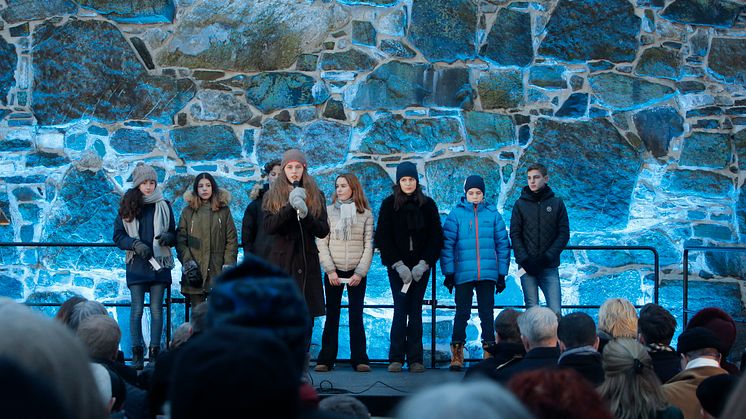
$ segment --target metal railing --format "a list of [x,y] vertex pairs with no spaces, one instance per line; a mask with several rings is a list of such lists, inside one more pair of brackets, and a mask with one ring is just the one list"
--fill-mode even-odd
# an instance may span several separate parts
[[688,293],[689,277],[688,273],[689,269],[689,255],[690,251],[726,252],[746,252],[746,246],[685,246],[683,253],[683,282],[682,286],[683,294],[682,304],[683,316],[683,323],[685,327],[688,322],[688,316],[689,312],[688,305]]
[[[431,357],[430,368],[436,368],[436,341],[437,309],[455,309],[455,305],[439,304],[437,297],[438,274],[434,266],[431,270],[431,299],[424,299],[421,305],[430,307],[431,313],[430,335],[431,339]],[[567,246],[564,250],[593,250],[604,251],[614,250],[621,251],[645,251],[653,253],[654,271],[654,291],[653,302],[658,304],[660,279],[659,275],[659,255],[657,249],[651,246]],[[58,243],[36,242],[0,242],[0,248],[5,247],[89,247],[116,248],[116,244],[110,243]],[[170,340],[171,330],[171,311],[172,303],[184,303],[185,319],[189,320],[189,300],[182,298],[172,298],[171,293],[171,287],[169,286],[166,295],[166,301],[164,305],[166,309],[166,335],[167,345]],[[600,305],[563,305],[562,309],[598,309]],[[363,308],[394,308],[394,304],[364,304]],[[29,306],[53,307],[62,305],[60,303],[25,303]],[[108,307],[129,307],[131,303],[103,303]],[[522,305],[495,305],[494,308],[526,308]],[[389,359],[369,359],[373,362],[387,362]],[[341,308],[349,308],[349,305],[345,304]],[[345,361],[343,358],[338,361]]]

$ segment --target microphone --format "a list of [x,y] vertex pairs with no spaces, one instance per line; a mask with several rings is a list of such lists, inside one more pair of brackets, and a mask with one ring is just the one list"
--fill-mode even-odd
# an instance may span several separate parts
[[[298,180],[296,180],[292,182],[292,186],[295,188],[298,188],[300,184]],[[300,220],[300,213],[299,209],[296,209],[297,219],[299,222]]]

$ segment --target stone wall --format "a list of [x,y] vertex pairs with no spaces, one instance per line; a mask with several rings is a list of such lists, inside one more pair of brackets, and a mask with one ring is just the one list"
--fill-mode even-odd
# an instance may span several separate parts
[[[157,0],[129,2],[98,0],[6,0],[0,18],[0,208],[13,219],[10,227],[0,227],[0,241],[110,242],[116,207],[136,163],[143,160],[157,167],[160,181],[178,213],[185,205],[181,196],[197,172],[210,171],[234,197],[231,207],[238,221],[249,201],[248,192],[260,178],[260,164],[294,145],[307,152],[313,173],[330,194],[335,174],[347,169],[359,173],[375,210],[390,191],[394,165],[405,159],[417,163],[423,183],[445,216],[460,195],[463,178],[474,172],[486,177],[488,199],[497,204],[507,221],[530,162],[541,161],[550,166],[552,187],[567,201],[575,245],[651,245],[661,253],[662,303],[681,316],[682,249],[685,244],[724,245],[746,242],[746,8],[738,0],[553,0],[526,2],[499,0]],[[74,292],[107,302],[127,301],[122,252],[110,249],[0,248],[0,294],[29,302],[61,301]],[[562,272],[565,304],[597,304],[610,296],[624,296],[639,304],[652,301],[652,257],[641,251],[567,251]],[[721,305],[735,316],[743,316],[744,257],[711,253],[692,255],[692,306]],[[367,311],[372,357],[386,357],[389,311]],[[377,264],[369,279],[368,303],[391,302],[384,271]],[[497,299],[498,304],[521,304],[518,282],[511,275],[508,290]],[[449,343],[451,311],[439,316],[438,347]],[[477,347],[478,322],[469,326],[470,347]],[[442,286],[437,286],[441,300],[453,301]]]

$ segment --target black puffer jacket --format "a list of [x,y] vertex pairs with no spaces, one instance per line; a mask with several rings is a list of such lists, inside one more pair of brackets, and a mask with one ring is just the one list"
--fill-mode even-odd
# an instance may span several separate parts
[[544,268],[554,268],[559,266],[561,253],[569,241],[570,232],[567,211],[561,198],[556,197],[548,185],[537,193],[532,193],[527,185],[523,190],[519,199],[515,204],[512,213],[510,229],[510,235],[516,262],[523,267],[529,261]]
[[242,232],[241,237],[244,254],[251,253],[265,260],[268,260],[273,238],[270,234],[266,232],[264,225],[264,217],[265,213],[262,209],[263,201],[263,197],[269,188],[269,184],[265,184],[252,189],[250,196],[253,200],[246,208],[242,221]]

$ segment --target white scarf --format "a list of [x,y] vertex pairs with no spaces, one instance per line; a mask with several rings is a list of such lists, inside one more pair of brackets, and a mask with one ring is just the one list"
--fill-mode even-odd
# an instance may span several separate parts
[[[150,204],[155,203],[155,210],[153,222],[154,237],[152,246],[154,257],[163,269],[170,269],[174,267],[174,262],[170,247],[160,245],[155,237],[157,237],[162,233],[167,231],[171,221],[169,205],[164,199],[160,190],[156,189],[150,196],[144,196],[144,204]],[[122,220],[125,230],[130,237],[135,239],[139,239],[139,220],[135,217],[130,221]],[[136,253],[132,250],[127,250],[125,262],[130,263]]]
[[350,240],[351,236],[351,227],[357,220],[356,216],[357,210],[355,203],[351,200],[339,201],[335,202],[335,207],[339,208],[340,212],[340,217],[335,227],[335,240]]

